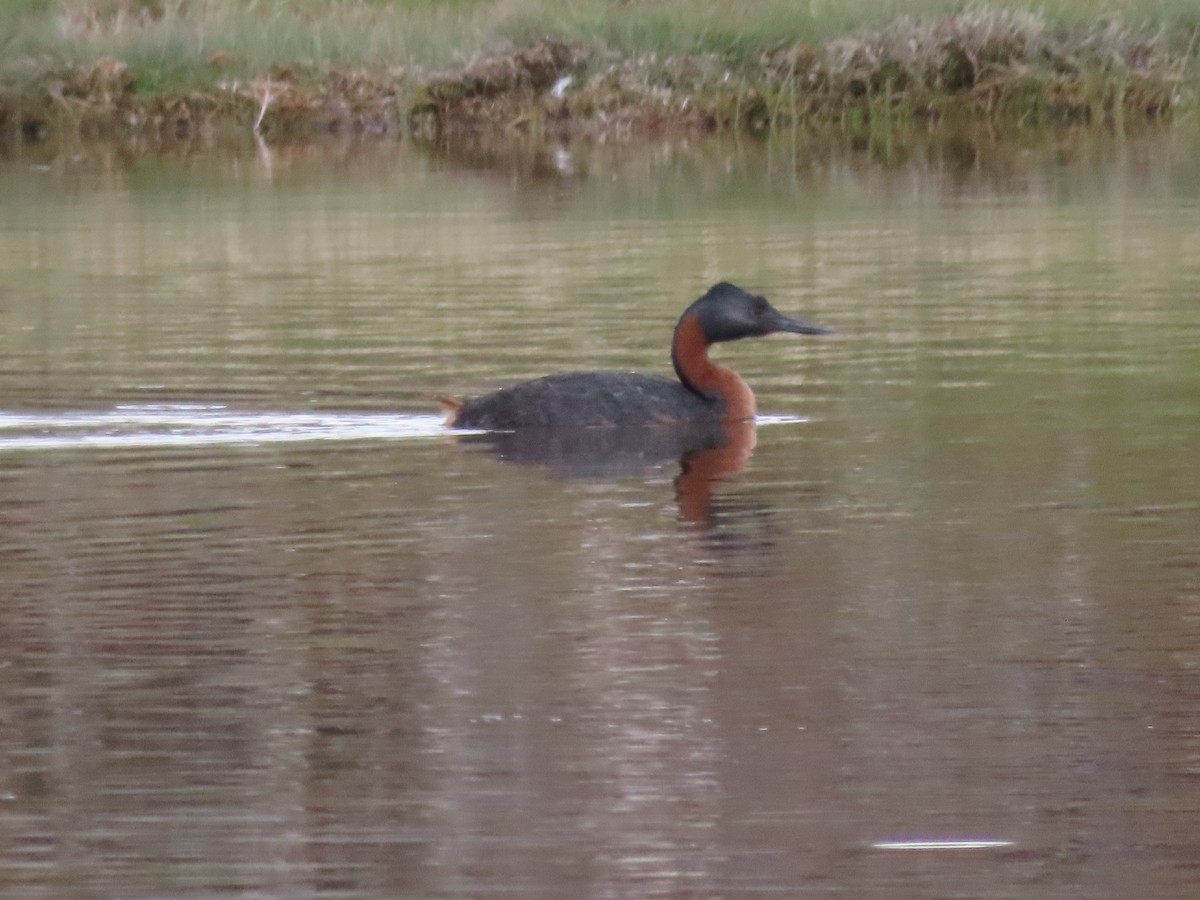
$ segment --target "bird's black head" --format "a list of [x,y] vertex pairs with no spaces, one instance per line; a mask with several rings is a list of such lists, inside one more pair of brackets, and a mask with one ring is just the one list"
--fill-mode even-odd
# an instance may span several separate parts
[[800,322],[780,313],[764,297],[752,294],[728,282],[721,282],[712,287],[685,311],[681,320],[693,314],[698,317],[701,328],[708,343],[724,342],[782,332],[813,335],[830,333],[830,329]]

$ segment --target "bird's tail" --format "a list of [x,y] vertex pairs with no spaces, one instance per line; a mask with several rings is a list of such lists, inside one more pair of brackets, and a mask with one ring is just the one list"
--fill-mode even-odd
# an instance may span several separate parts
[[463,404],[462,401],[447,395],[438,395],[437,399],[441,405],[445,418],[445,425],[452,425],[457,415]]

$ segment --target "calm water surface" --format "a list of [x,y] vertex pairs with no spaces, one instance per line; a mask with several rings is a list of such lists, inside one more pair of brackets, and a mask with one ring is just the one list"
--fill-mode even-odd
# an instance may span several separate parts
[[[851,149],[803,141],[433,152],[378,143],[143,153],[100,147],[11,149],[0,160],[0,877],[4,897],[830,897],[1193,898],[1200,867],[1200,142],[1185,130],[1121,141],[1070,134],[1004,147],[962,137]],[[837,327],[837,336],[740,342],[719,352],[756,387],[765,421],[718,452],[692,453],[650,437],[500,443],[443,431],[436,396],[475,393],[522,377],[582,367],[667,371],[667,337],[682,306],[724,277],[768,295],[780,309]]]

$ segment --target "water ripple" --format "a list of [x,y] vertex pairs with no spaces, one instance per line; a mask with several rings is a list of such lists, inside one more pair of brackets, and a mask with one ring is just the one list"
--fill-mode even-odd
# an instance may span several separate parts
[[48,413],[0,412],[0,452],[25,450],[96,449],[205,446],[212,445],[250,445],[288,442],[390,440],[434,437],[444,432],[441,417],[433,415],[296,412],[239,412],[220,406],[193,404],[172,405],[128,405],[105,411],[75,411]]

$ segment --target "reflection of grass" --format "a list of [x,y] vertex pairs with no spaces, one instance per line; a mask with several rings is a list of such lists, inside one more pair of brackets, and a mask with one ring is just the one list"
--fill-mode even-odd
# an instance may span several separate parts
[[[972,114],[1026,121],[1159,116],[1195,101],[1200,8],[1190,0],[1161,0],[1149,17],[1139,0],[1107,0],[1098,19],[1096,0],[999,0],[991,5],[935,0],[760,0],[742,5],[719,0],[279,0],[9,0],[0,11],[0,82],[23,108],[80,114],[83,107],[149,103],[139,122],[184,104],[192,115],[254,117],[266,90],[248,86],[268,74],[281,86],[267,126],[336,108],[358,118],[356,103],[371,102],[374,117],[390,127],[401,127],[411,109],[524,124],[544,117],[543,77],[513,77],[512,54],[555,40],[573,49],[556,57],[554,75],[573,74],[572,89],[556,112],[576,119],[668,122],[673,118],[708,127],[768,127],[803,121],[869,120],[877,124],[968,109]],[[473,102],[480,73],[508,72],[506,86],[522,88],[515,103],[495,102],[502,90],[487,89],[489,104]],[[330,82],[354,72],[352,97]],[[432,72],[473,71],[475,76],[434,78]],[[0,124],[14,116],[0,95]]]

